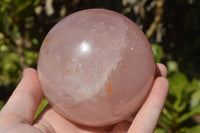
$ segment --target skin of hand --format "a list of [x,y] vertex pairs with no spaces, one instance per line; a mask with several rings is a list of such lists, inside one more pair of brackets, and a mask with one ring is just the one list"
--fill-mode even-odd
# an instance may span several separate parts
[[137,113],[132,117],[134,117],[133,122],[123,121],[111,126],[94,128],[95,127],[87,127],[75,124],[71,122],[64,118],[53,110],[49,104],[39,117],[35,120],[33,120],[38,107],[43,97],[43,93],[38,80],[36,70],[29,68],[25,69],[23,73],[23,77],[15,90],[5,105],[2,109],[0,113],[0,133],[153,133],[155,128],[166,99],[169,89],[169,84],[166,78],[167,74],[167,68],[162,64],[158,63],[156,66],[156,74],[153,86],[151,91],[146,99],[146,100]]

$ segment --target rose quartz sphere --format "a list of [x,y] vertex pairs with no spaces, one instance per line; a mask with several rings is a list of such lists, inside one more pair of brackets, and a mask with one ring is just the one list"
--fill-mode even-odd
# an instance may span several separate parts
[[118,13],[103,9],[90,9],[77,12],[64,18],[51,29],[44,40],[40,50],[38,64],[38,72],[39,80],[45,96],[53,108],[60,114],[67,119],[78,124],[90,126],[104,126],[114,124],[127,118],[137,111],[143,103],[151,88],[154,78],[155,67],[153,54],[149,43],[142,31],[137,27],[138,26],[126,17]]

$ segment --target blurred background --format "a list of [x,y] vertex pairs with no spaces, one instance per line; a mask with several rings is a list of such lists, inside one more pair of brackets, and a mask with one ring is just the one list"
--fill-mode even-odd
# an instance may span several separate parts
[[[45,36],[52,26],[65,16],[77,11],[90,8],[103,8],[113,10],[125,15],[131,19],[143,30],[150,42],[152,47],[156,62],[161,62],[167,66],[168,72],[168,79],[170,83],[170,90],[169,95],[155,131],[155,133],[200,133],[200,56],[199,52],[200,48],[200,0],[1,0],[0,3],[0,108],[3,106],[20,80],[23,69],[27,67],[37,68],[37,59],[39,50],[42,42]],[[46,102],[43,102],[42,108]]]

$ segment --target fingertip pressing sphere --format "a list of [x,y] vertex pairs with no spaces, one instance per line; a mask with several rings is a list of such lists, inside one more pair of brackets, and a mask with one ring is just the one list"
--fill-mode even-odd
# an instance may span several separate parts
[[142,31],[138,28],[136,24],[121,14],[111,11],[103,9],[90,9],[77,12],[64,18],[50,30],[43,42],[40,50],[38,62],[38,75],[45,96],[56,111],[66,118],[76,123],[91,126],[104,126],[116,123],[127,118],[137,111],[143,103],[151,88],[154,78],[154,60],[151,48],[148,41]]

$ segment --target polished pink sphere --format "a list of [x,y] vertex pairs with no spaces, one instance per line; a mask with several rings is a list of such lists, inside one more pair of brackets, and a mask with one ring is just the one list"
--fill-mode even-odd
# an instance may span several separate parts
[[126,17],[118,13],[103,9],[90,9],[77,12],[64,18],[50,30],[43,42],[40,50],[38,64],[38,76],[45,96],[56,111],[64,117],[76,123],[91,126],[104,126],[116,123],[127,118],[137,111],[143,103],[151,88],[154,78],[155,67],[153,54],[149,43],[142,31],[137,27],[138,26]]

